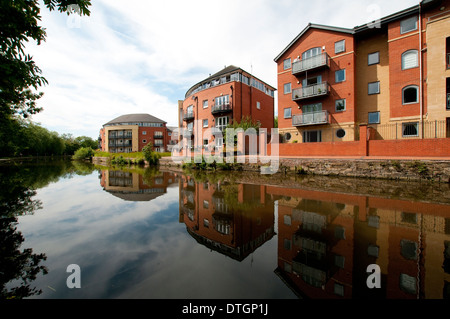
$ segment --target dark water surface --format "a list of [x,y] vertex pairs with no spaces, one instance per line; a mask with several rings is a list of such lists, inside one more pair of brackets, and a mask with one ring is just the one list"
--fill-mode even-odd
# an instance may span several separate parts
[[[209,174],[162,171],[139,168],[102,168],[79,162],[53,161],[49,162],[32,162],[0,166],[1,249],[0,276],[3,298],[13,296],[35,298],[226,299],[368,298],[403,299],[442,299],[450,297],[450,189],[448,184],[434,184],[313,177],[262,176],[248,173],[225,173]],[[69,265],[79,265],[81,288],[70,289],[67,284]],[[367,278],[379,280],[380,289],[368,289]],[[368,265],[377,265],[380,272],[378,278],[367,272]]]

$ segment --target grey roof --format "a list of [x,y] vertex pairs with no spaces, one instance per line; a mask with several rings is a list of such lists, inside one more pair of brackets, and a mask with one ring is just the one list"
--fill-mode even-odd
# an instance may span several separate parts
[[[313,28],[331,31],[353,34],[358,34],[368,30],[376,30],[376,28],[373,28],[370,23],[355,27],[351,29],[315,24],[309,23],[307,27],[273,60],[276,62],[293,46],[295,42],[299,40],[309,29]],[[443,0],[423,0],[419,4],[406,9],[395,13],[385,17],[381,18],[379,22],[383,25],[410,15],[418,13],[420,8],[427,8],[439,5]]]
[[126,123],[161,123],[165,124],[168,123],[164,121],[149,114],[126,114],[128,115],[123,115],[103,125],[108,125]]

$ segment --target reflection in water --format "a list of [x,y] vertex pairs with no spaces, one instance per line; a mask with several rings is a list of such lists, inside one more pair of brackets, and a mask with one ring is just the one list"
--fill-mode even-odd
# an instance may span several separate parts
[[176,180],[176,176],[167,172],[160,172],[153,168],[148,168],[144,170],[135,170],[116,169],[111,168],[101,171],[100,175],[101,185],[104,190],[117,197],[126,201],[139,202],[151,201],[167,193],[167,188],[175,184]]
[[50,166],[46,165],[41,162],[31,162],[23,163],[21,167],[15,165],[9,166],[0,166],[0,289],[0,299],[19,299],[41,294],[43,290],[30,286],[40,273],[47,274],[47,267],[40,264],[47,259],[45,254],[35,254],[31,248],[20,249],[25,240],[21,232],[17,231],[18,216],[31,215],[37,210],[42,209],[42,203],[38,200],[32,198],[36,195],[36,190],[58,180],[60,176],[73,173],[77,171],[90,174],[93,170],[86,169],[85,165],[79,163],[77,167],[66,161],[55,162]]
[[[448,185],[435,188],[426,184],[364,181],[352,179],[307,177],[290,180],[277,176],[269,177],[247,174],[197,174],[166,172],[140,168],[100,168],[86,163],[61,161],[49,163],[25,163],[20,166],[0,166],[0,248],[0,274],[1,298],[35,297],[44,291],[40,298],[192,298],[202,297],[235,298],[342,298],[441,299],[450,297],[450,200]],[[66,266],[74,262],[80,264],[83,274],[83,288],[73,291],[66,288]],[[367,289],[367,266],[377,264],[381,270],[381,289]],[[26,244],[43,253],[34,253]],[[173,275],[188,271],[188,276]],[[222,275],[216,276],[220,267]]]
[[[321,190],[309,190],[297,186],[287,187],[221,181],[210,183],[207,177],[184,176],[180,181],[180,220],[186,224],[188,232],[201,244],[240,261],[275,235],[273,217],[277,215],[278,235],[278,266],[274,272],[299,298],[370,298],[409,299],[424,298],[435,299],[450,298],[450,204],[422,202],[405,199],[371,196]],[[373,263],[381,267],[381,289],[369,289],[367,285],[367,267]]]

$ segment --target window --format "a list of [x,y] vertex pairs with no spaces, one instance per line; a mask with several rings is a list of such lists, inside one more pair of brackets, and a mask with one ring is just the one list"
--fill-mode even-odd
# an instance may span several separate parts
[[288,94],[291,93],[291,83],[288,83],[284,84],[284,94]]
[[400,28],[401,34],[407,33],[418,29],[418,21],[417,17],[411,17],[400,22]]
[[322,53],[322,48],[320,47],[315,47],[317,48],[313,48],[306,51],[302,54],[302,59],[304,60],[318,55]]
[[203,127],[206,128],[208,127],[208,119],[204,119],[203,122]]
[[205,200],[203,202],[203,208],[208,209],[209,209],[209,201]]
[[336,55],[338,53],[345,52],[345,40],[342,40],[335,43],[335,51]]
[[320,74],[319,76],[311,77],[302,80],[302,87],[305,87],[315,85],[322,83],[322,77]]
[[143,135],[147,135],[147,131],[143,131],[142,133]]
[[375,245],[371,244],[368,247],[367,254],[368,252],[368,256],[377,257],[379,256],[379,247]]
[[370,112],[368,115],[368,123],[371,124],[379,124],[380,122],[380,112]]
[[302,111],[304,114],[307,113],[317,113],[322,111],[322,103],[316,103],[318,104],[313,104],[305,105],[302,107]]
[[418,129],[418,122],[414,122],[416,123],[403,123],[402,126],[402,131],[403,137],[417,137],[418,135],[419,130]]
[[346,73],[344,68],[343,70],[339,70],[335,72],[335,82],[338,83],[342,82],[346,80]]
[[417,250],[418,246],[415,242],[403,239],[401,241],[401,254],[405,259],[412,260],[416,260],[417,258]]
[[261,109],[261,103],[258,101],[256,104],[257,109]]
[[284,118],[291,118],[292,114],[291,113],[291,108],[285,108],[284,111]]
[[409,87],[405,87],[402,91],[402,97],[403,105],[408,104],[418,103],[419,101],[419,90],[418,86],[407,86]]
[[407,275],[402,273],[401,275],[400,273],[400,289],[408,293],[412,294],[416,294],[417,291],[416,286],[417,288],[416,278],[412,276]]
[[284,70],[290,69],[291,67],[291,58],[287,58],[289,59],[285,59],[284,62]]
[[380,92],[380,82],[373,82],[368,84],[368,94],[370,95],[375,94],[379,94]]
[[141,141],[145,144],[147,143],[147,140],[143,139],[145,140]]
[[217,106],[228,105],[229,103],[229,95],[221,95],[223,96],[216,97],[215,100],[215,105]]
[[304,143],[308,143],[321,142],[322,140],[321,135],[321,131],[305,131],[303,134],[303,139]]
[[414,68],[419,66],[418,61],[418,51],[416,50],[410,50],[403,53],[401,58],[402,60],[402,70],[404,70]]
[[285,141],[290,141],[292,137],[291,133],[287,133],[284,135]]
[[203,107],[204,109],[208,108],[208,100],[204,100],[203,103]]
[[342,112],[346,110],[346,99],[340,99],[335,101],[335,108],[336,112]]
[[344,286],[340,284],[336,283],[334,285],[334,292],[335,294],[340,296],[344,296]]
[[380,60],[379,52],[373,52],[375,53],[368,54],[368,65],[372,65],[377,64],[381,61]]

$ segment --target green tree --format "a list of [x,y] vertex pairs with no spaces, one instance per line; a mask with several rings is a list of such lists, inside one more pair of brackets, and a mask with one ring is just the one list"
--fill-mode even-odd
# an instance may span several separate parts
[[144,147],[142,151],[145,159],[151,167],[152,166],[157,166],[161,157],[161,155],[153,150],[153,146],[152,143],[149,143],[148,145]]

